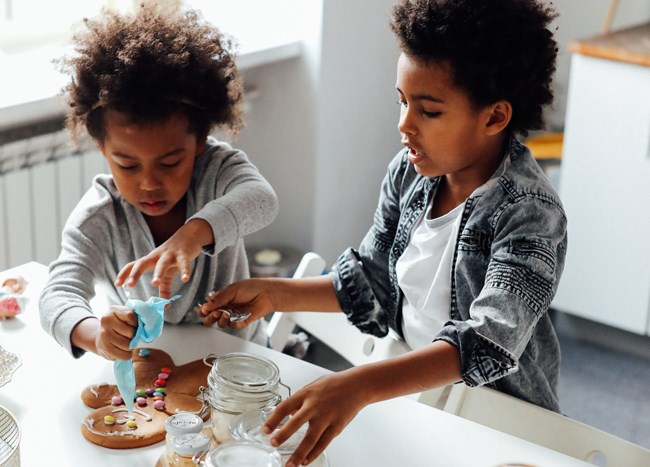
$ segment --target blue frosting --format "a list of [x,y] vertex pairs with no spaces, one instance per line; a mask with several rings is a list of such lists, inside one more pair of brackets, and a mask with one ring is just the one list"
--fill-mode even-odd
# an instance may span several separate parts
[[[151,297],[147,302],[137,299],[130,299],[126,302],[126,306],[132,309],[136,314],[138,318],[138,326],[135,334],[130,343],[129,348],[133,349],[143,343],[150,343],[161,335],[164,322],[164,314],[165,306],[174,300],[180,298],[180,294],[169,299],[165,299],[158,297]],[[129,412],[133,411],[133,405],[135,394],[136,384],[132,360],[118,360],[114,362],[114,374],[118,389]]]

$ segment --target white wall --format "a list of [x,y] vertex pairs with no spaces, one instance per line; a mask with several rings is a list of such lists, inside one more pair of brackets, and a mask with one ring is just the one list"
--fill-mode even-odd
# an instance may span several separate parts
[[[556,38],[560,47],[555,84],[556,95],[554,106],[547,111],[547,125],[553,129],[563,129],[569,76],[570,58],[569,45],[576,40],[601,34],[608,7],[610,0],[552,0],[560,15],[555,24],[557,25]],[[618,9],[611,26],[611,30],[620,29],[650,21],[650,0],[620,0]]]
[[347,246],[357,246],[371,223],[386,165],[401,146],[397,125],[398,113],[394,88],[397,51],[388,23],[391,0],[371,0],[348,2],[341,0],[298,0],[292,18],[299,18],[304,27],[306,42],[305,57],[247,71],[245,75],[246,85],[260,89],[260,98],[253,103],[247,126],[235,144],[245,150],[276,189],[280,202],[280,213],[273,225],[247,238],[247,245],[290,245],[305,251],[311,249],[318,251],[330,265]]
[[376,0],[366,1],[326,0],[324,4],[321,66],[318,99],[318,128],[316,154],[317,179],[316,183],[314,247],[328,262],[332,262],[347,246],[357,246],[371,225],[379,194],[379,188],[389,162],[401,146],[397,125],[399,113],[395,87],[397,49],[388,25],[391,0]]

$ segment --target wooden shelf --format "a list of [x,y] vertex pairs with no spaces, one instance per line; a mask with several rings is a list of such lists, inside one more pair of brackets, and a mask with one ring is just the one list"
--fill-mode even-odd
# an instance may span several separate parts
[[571,52],[617,61],[650,67],[650,23],[641,25],[596,36],[579,40],[571,44],[570,49]]

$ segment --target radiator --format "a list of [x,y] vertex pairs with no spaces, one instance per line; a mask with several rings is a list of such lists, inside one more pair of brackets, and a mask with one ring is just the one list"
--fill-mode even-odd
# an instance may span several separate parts
[[43,126],[24,129],[0,136],[0,271],[31,261],[48,264],[58,256],[60,249],[61,231],[71,211],[88,188],[95,175],[109,172],[104,158],[91,140],[85,139],[75,150],[69,145],[69,137],[58,122],[54,131],[42,132]]

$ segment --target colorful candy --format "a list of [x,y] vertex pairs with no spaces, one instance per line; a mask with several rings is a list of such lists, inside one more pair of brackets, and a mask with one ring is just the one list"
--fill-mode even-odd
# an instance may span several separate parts
[[129,420],[126,422],[126,426],[130,428],[136,428],[137,426],[137,422],[134,420]]
[[104,423],[109,426],[114,424],[115,423],[115,419],[114,417],[110,415],[106,415],[105,417],[104,415]]
[[136,400],[137,404],[140,406],[145,406],[147,405],[147,401],[145,397],[138,397]]
[[164,379],[157,379],[154,384],[155,384],[156,387],[164,387],[166,384],[166,380]]
[[112,405],[121,405],[123,402],[123,400],[121,396],[117,395],[115,396],[113,396],[111,400]]
[[165,405],[165,404],[164,400],[155,400],[153,403],[154,408],[158,410],[160,410],[164,409]]
[[163,373],[170,374],[172,373],[172,370],[169,368],[165,367],[161,369],[162,374]]
[[157,389],[156,387],[156,392],[160,393],[157,395],[165,396],[166,392],[166,391],[165,387],[158,387]]
[[146,357],[150,355],[150,350],[145,348],[139,350],[139,356],[142,357]]
[[169,378],[169,374],[167,373],[162,373],[162,372],[158,375],[158,379],[160,379],[167,380],[165,379]]
[[144,389],[137,389],[135,392],[138,397],[144,397],[148,395]]
[[151,388],[147,388],[145,392],[147,396],[151,397],[152,396],[154,395],[155,391],[155,390]]
[[154,397],[153,398],[154,403],[156,401],[163,400],[165,399],[161,396],[156,396]]

